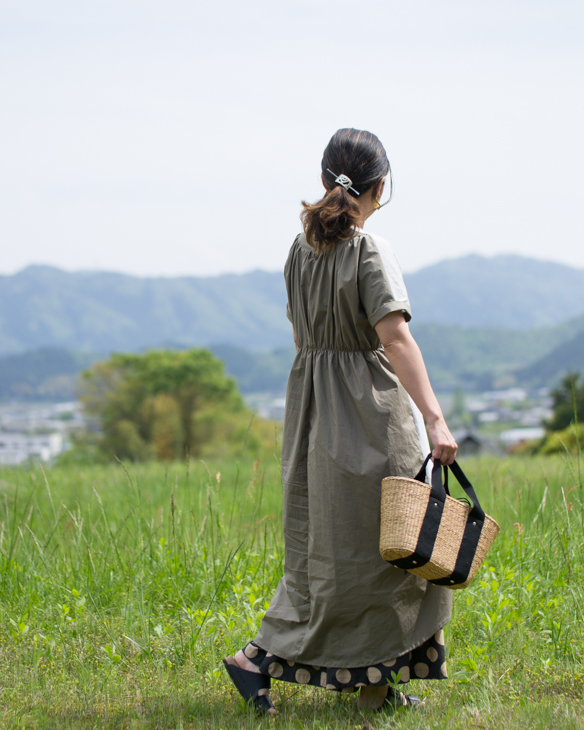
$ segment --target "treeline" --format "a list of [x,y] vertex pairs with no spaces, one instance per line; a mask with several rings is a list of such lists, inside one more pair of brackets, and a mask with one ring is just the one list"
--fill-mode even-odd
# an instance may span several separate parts
[[73,448],[62,457],[62,461],[90,460],[101,461],[117,459],[137,461],[199,458],[208,454],[221,455],[251,453],[256,454],[263,449],[276,450],[276,424],[255,416],[245,405],[234,380],[225,374],[223,363],[206,349],[193,349],[185,351],[151,351],[141,355],[117,354],[106,361],[97,363],[81,374],[80,397],[88,422],[88,430],[73,436]]

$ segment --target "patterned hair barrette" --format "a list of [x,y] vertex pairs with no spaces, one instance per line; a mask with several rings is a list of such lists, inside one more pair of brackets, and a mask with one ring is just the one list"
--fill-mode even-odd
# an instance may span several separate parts
[[352,180],[347,176],[343,174],[337,175],[329,169],[327,167],[327,171],[332,175],[335,176],[335,183],[340,185],[347,191],[351,190],[359,197],[360,193],[352,187]]

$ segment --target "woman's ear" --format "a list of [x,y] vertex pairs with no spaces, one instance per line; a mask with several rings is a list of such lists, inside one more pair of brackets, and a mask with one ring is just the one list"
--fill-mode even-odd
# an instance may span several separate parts
[[321,172],[321,180],[324,188],[327,193],[329,192],[329,189],[326,184],[325,181],[324,175]]

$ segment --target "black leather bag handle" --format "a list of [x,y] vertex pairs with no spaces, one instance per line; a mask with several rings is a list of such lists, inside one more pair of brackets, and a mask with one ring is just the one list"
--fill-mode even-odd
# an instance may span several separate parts
[[458,482],[472,502],[472,508],[469,517],[471,516],[479,521],[484,522],[485,517],[485,513],[481,506],[475,491],[472,485],[456,461],[454,461],[453,464],[448,467]]
[[[448,487],[448,469],[451,469],[453,475],[472,502],[472,507],[469,516],[476,520],[483,522],[485,518],[485,514],[480,504],[474,488],[455,460],[452,465],[443,467],[439,461],[434,460],[432,475],[432,485],[431,497],[437,498],[445,501],[446,494],[450,495]],[[432,456],[431,452],[426,458],[420,470],[414,479],[426,483],[426,467]],[[442,467],[445,471],[445,483],[442,482]]]
[[[431,478],[431,487],[432,485],[431,497],[438,499],[444,503],[446,495],[450,495],[448,484],[448,473],[445,467],[445,482],[442,481],[442,464],[438,461],[434,461]],[[432,458],[431,452],[426,458],[420,470],[416,476],[415,479],[422,482],[427,483],[426,476],[426,468],[428,463]]]

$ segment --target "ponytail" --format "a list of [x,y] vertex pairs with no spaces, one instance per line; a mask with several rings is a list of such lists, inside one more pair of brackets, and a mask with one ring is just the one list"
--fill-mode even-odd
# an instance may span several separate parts
[[308,244],[319,253],[333,249],[335,244],[340,240],[344,240],[352,237],[359,221],[360,211],[356,201],[346,189],[339,185],[338,184],[317,203],[312,204],[302,201],[303,210],[301,214],[301,218]]

